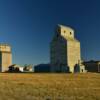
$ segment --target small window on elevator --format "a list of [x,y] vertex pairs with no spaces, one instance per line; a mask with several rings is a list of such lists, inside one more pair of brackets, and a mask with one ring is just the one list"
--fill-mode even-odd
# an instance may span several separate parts
[[70,35],[72,35],[72,32],[70,32]]
[[65,33],[66,33],[65,29],[64,32]]

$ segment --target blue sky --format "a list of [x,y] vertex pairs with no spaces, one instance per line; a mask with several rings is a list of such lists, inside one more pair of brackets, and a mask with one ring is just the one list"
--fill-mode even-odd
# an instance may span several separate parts
[[0,42],[3,43],[7,43],[11,45],[12,46],[13,58],[13,63],[22,64],[31,64],[48,63],[49,61],[49,44],[54,34],[54,29],[57,24],[61,24],[70,26],[76,30],[75,36],[80,40],[81,44],[81,51],[83,60],[89,60],[93,59],[96,60],[100,60],[100,0],[0,0]]

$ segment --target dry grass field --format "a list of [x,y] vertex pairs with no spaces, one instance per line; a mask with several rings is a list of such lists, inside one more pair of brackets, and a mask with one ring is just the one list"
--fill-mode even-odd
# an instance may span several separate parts
[[81,74],[38,74],[26,73],[21,74],[7,73],[1,73],[0,76],[0,100],[100,100],[100,74],[93,73]]

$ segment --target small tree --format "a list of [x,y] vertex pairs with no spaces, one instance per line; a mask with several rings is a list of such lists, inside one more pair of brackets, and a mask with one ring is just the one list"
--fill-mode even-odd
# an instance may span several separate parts
[[23,70],[26,71],[30,71],[31,68],[32,70],[32,65],[30,63],[28,66],[26,63]]
[[20,72],[19,67],[15,67],[15,72]]
[[14,65],[9,66],[8,72],[21,72],[19,69],[19,67],[16,67],[16,64],[12,64]]
[[15,68],[14,66],[16,65],[14,64],[10,66],[9,67],[8,72],[14,72]]

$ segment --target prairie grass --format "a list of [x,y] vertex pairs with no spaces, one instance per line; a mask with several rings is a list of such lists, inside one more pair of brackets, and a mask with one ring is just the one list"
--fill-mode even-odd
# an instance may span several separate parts
[[0,73],[0,100],[100,100],[100,74],[93,73],[79,74],[51,74],[27,73],[22,73],[24,74],[18,73]]

